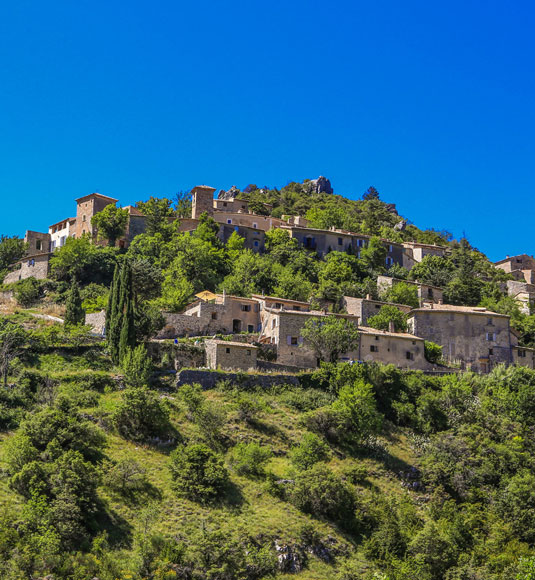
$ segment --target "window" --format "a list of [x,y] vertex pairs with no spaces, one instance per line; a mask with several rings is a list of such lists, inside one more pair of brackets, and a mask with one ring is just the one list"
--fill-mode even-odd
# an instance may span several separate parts
[[86,215],[83,215],[82,217],[82,221],[85,222],[86,220]]
[[428,292],[427,293],[429,298],[433,298],[433,290],[432,288],[428,288]]
[[227,202],[223,202],[223,207],[227,207]]
[[256,228],[258,227],[257,224],[258,223],[253,223],[253,228],[257,229]]
[[343,238],[339,237],[338,240],[338,244],[339,246],[343,245]]
[[388,247],[388,251],[390,254],[393,250],[393,247],[394,246],[390,245]]
[[40,240],[36,240],[36,250],[40,251],[42,248],[42,241]]
[[385,261],[387,266],[391,266],[393,263],[393,259],[389,256],[387,257],[386,257]]
[[358,239],[357,242],[357,246],[359,247],[363,247],[364,245],[364,240],[360,239]]
[[493,354],[493,350],[491,347],[488,351],[489,356],[493,355],[494,353]]
[[225,349],[227,354],[230,354],[230,348],[229,347],[225,347],[227,348]]
[[380,309],[381,307],[381,305],[376,304],[375,307],[376,309]]
[[280,309],[282,309],[282,303],[275,303],[274,307]]
[[378,341],[380,340],[380,337],[379,336],[375,336],[375,340]]
[[33,266],[35,265],[35,261],[36,260],[32,259],[28,261],[28,266]]
[[253,242],[254,247],[259,247],[259,242],[258,240],[254,240],[254,244]]
[[277,320],[275,319],[276,318],[272,319],[271,323],[271,327],[272,329],[276,328],[277,324]]
[[251,355],[251,351],[252,350],[248,349],[247,348],[246,353],[249,357]]
[[251,305],[249,304],[242,304],[241,306],[241,310],[245,312],[250,312],[251,310]]
[[518,352],[518,357],[522,358],[526,357],[526,351],[524,350],[519,349]]
[[298,345],[298,337],[291,337],[291,345]]
[[254,325],[248,325],[248,331],[249,333],[253,333],[254,331]]
[[227,219],[227,224],[230,224],[228,225],[232,224],[232,219]]
[[211,319],[213,320],[217,320],[217,312],[212,312],[211,315]]
[[488,320],[487,324],[491,326],[493,325],[493,320],[492,318],[488,318]]
[[491,332],[487,332],[486,335],[486,340],[489,341],[495,341],[496,339],[496,333]]
[[409,360],[414,360],[414,355],[411,351],[407,351],[406,354],[406,359]]
[[296,311],[300,311],[300,307],[298,306],[293,306],[293,310]]
[[370,351],[373,352],[378,352],[378,350],[379,350],[377,345],[370,345]]

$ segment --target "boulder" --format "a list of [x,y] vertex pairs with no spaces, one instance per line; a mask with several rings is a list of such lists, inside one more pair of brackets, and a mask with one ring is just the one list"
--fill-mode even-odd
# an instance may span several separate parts
[[306,182],[305,185],[307,188],[309,193],[322,193],[333,194],[334,192],[329,179],[323,176],[321,176],[316,179]]

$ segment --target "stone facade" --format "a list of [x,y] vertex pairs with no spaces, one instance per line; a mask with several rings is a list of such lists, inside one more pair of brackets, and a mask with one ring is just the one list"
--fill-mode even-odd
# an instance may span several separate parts
[[512,351],[513,363],[516,365],[526,367],[531,369],[535,369],[535,349],[526,347],[513,346]]
[[447,248],[443,246],[424,244],[413,242],[404,242],[403,245],[404,250],[403,259],[403,266],[409,270],[417,263],[421,262],[423,258],[429,255],[441,257],[445,257]]
[[191,191],[192,197],[192,219],[200,219],[200,217],[204,212],[213,217],[214,212],[214,196],[215,188],[203,185],[194,187]]
[[535,307],[535,284],[528,283],[524,281],[508,280],[506,284],[507,286],[507,293],[517,301],[521,311],[529,316]]
[[428,370],[432,369],[432,365],[425,359],[424,339],[407,333],[396,333],[380,331],[372,328],[361,327],[359,337],[358,360],[365,362],[378,362],[384,364],[392,364],[400,368],[404,368],[416,370]]
[[421,308],[413,310],[409,316],[409,326],[412,333],[417,336],[436,343],[443,347],[443,356],[447,361],[460,363],[462,368],[467,368],[479,372],[487,372],[494,366],[501,363],[510,364],[512,360],[512,343],[509,317],[489,311],[484,308],[476,308],[446,305],[435,305],[431,308]]
[[504,259],[494,263],[495,267],[499,268],[512,275],[517,280],[532,284],[535,284],[535,257],[525,254],[514,256],[508,256]]
[[365,325],[370,317],[375,316],[379,311],[382,306],[387,305],[394,306],[399,310],[405,314],[407,314],[411,311],[411,307],[406,305],[390,303],[369,299],[371,298],[357,298],[345,296],[341,300],[341,305],[347,313],[358,317],[360,324]]
[[230,370],[239,370],[248,371],[256,368],[257,360],[257,347],[246,343],[217,340],[210,339],[205,341],[206,364],[208,368],[215,370],[217,369]]
[[50,253],[27,256],[17,263],[18,267],[7,275],[4,280],[4,284],[14,283],[27,278],[33,277],[37,279],[44,279],[48,278]]
[[441,288],[408,280],[403,280],[381,275],[377,279],[377,289],[380,294],[384,293],[396,284],[403,283],[413,285],[417,288],[417,294],[421,305],[428,301],[437,304],[441,304],[443,301],[443,291]]
[[26,231],[24,240],[27,245],[27,255],[32,257],[36,255],[44,254],[48,254],[51,250],[50,246],[51,244],[51,237],[49,233],[45,233],[28,230]]
[[84,234],[88,234],[93,238],[95,237],[96,231],[90,222],[93,216],[104,209],[107,205],[116,204],[118,200],[98,193],[93,193],[76,199],[77,209],[75,229],[74,233],[77,238],[81,237]]

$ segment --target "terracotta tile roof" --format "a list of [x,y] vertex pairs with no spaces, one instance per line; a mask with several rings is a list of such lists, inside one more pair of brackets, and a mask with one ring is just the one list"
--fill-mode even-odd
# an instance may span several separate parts
[[417,312],[451,312],[481,315],[510,318],[508,315],[500,314],[487,309],[484,307],[474,307],[454,305],[444,304],[433,304],[433,306],[428,308],[417,308],[412,310],[408,315],[411,316]]

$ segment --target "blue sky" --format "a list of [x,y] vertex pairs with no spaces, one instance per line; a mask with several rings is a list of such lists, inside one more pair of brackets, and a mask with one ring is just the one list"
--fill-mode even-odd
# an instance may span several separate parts
[[42,3],[19,0],[2,3],[0,10],[0,233],[22,235],[27,228],[40,230],[74,213],[74,198],[96,191],[119,198],[123,205],[154,195],[167,196],[201,183],[221,188],[252,183],[281,187],[291,180],[329,176],[336,193],[356,198],[371,184],[419,227],[447,228],[459,237],[465,231],[470,241],[494,259],[521,252],[535,253],[532,236],[535,142],[534,7],[527,2],[331,1],[215,2],[61,1]]

